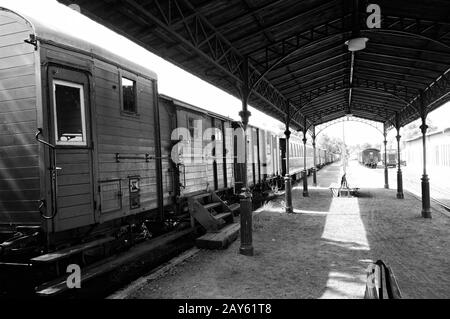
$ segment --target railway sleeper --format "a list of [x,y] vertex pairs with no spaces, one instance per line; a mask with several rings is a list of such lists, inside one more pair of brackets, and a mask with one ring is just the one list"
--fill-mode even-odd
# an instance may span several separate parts
[[78,265],[83,269],[93,264],[100,263],[112,256],[126,252],[136,245],[145,242],[156,240],[171,232],[183,232],[187,227],[189,232],[193,231],[189,224],[178,223],[177,227],[170,227],[160,235],[151,221],[146,221],[139,224],[126,224],[110,233],[91,238],[84,242],[73,243],[48,250],[45,246],[45,233],[38,227],[18,226],[15,231],[7,234],[9,238],[1,243],[0,276],[0,295],[11,296],[35,295],[34,287],[38,286],[45,282],[49,282],[65,274],[69,265]]
[[67,293],[72,292],[81,296],[83,295],[95,294],[95,290],[100,286],[106,286],[101,289],[110,290],[114,290],[124,282],[133,279],[141,273],[166,261],[187,248],[192,247],[196,229],[189,228],[181,231],[173,231],[145,242],[143,242],[132,247],[127,251],[115,254],[91,264],[81,267],[81,289],[71,289],[67,284],[68,274],[63,274],[58,278],[36,285],[35,292],[38,297],[57,297]]

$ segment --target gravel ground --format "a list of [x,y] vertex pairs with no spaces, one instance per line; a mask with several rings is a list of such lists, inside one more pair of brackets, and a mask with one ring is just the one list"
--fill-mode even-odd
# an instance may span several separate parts
[[405,298],[450,298],[450,218],[435,211],[431,220],[420,219],[420,202],[407,193],[404,200],[396,200],[396,191],[377,188],[383,186],[383,177],[375,170],[363,168],[356,163],[350,163],[347,180],[351,187],[361,187],[361,198],[333,198],[327,186],[339,181],[342,171],[337,163],[318,172],[318,188],[310,188],[310,197],[303,198],[301,186],[294,187],[293,194],[294,214],[287,215],[283,211],[283,202],[281,198],[271,202],[254,218],[254,239],[255,256],[248,257],[238,254],[239,239],[224,251],[201,251],[193,257],[171,269],[165,276],[149,282],[139,290],[131,293],[130,298],[363,298],[365,285],[365,270],[370,262],[382,259],[393,269]]

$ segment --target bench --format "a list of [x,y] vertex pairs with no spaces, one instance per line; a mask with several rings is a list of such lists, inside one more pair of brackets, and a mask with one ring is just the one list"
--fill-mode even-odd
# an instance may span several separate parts
[[365,289],[364,299],[401,299],[401,293],[397,281],[391,268],[386,265],[383,261],[379,260],[375,263],[370,264],[366,271],[367,272],[366,291]]
[[359,188],[355,187],[352,188],[347,186],[348,187],[342,187],[338,184],[335,183],[331,185],[330,186],[329,188],[331,192],[333,197],[344,197],[343,195],[345,194],[345,198],[346,197],[357,196],[359,193]]

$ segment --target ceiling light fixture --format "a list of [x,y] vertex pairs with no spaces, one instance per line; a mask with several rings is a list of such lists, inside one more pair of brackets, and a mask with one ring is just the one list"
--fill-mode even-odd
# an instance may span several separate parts
[[348,50],[352,52],[362,50],[366,48],[366,44],[369,39],[364,37],[356,37],[358,38],[354,38],[347,41],[344,43],[348,46]]

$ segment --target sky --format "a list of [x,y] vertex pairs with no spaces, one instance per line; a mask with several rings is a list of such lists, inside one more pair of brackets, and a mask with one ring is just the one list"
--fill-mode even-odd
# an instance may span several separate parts
[[[8,8],[51,24],[55,28],[68,32],[75,36],[96,44],[114,53],[144,66],[156,72],[158,76],[158,92],[240,121],[238,114],[241,109],[241,102],[236,98],[157,56],[129,40],[54,0],[0,0],[0,6]],[[367,142],[373,144],[380,144],[383,138],[379,131],[368,125],[350,121],[333,125],[322,132],[328,135],[342,138],[345,131],[345,141],[347,145],[363,144]],[[249,109],[252,114],[250,118],[250,124],[260,127],[276,129],[283,125],[278,121],[251,107]],[[433,124],[443,129],[450,126],[450,102],[428,115]],[[389,138],[393,137],[396,132],[390,131]]]

